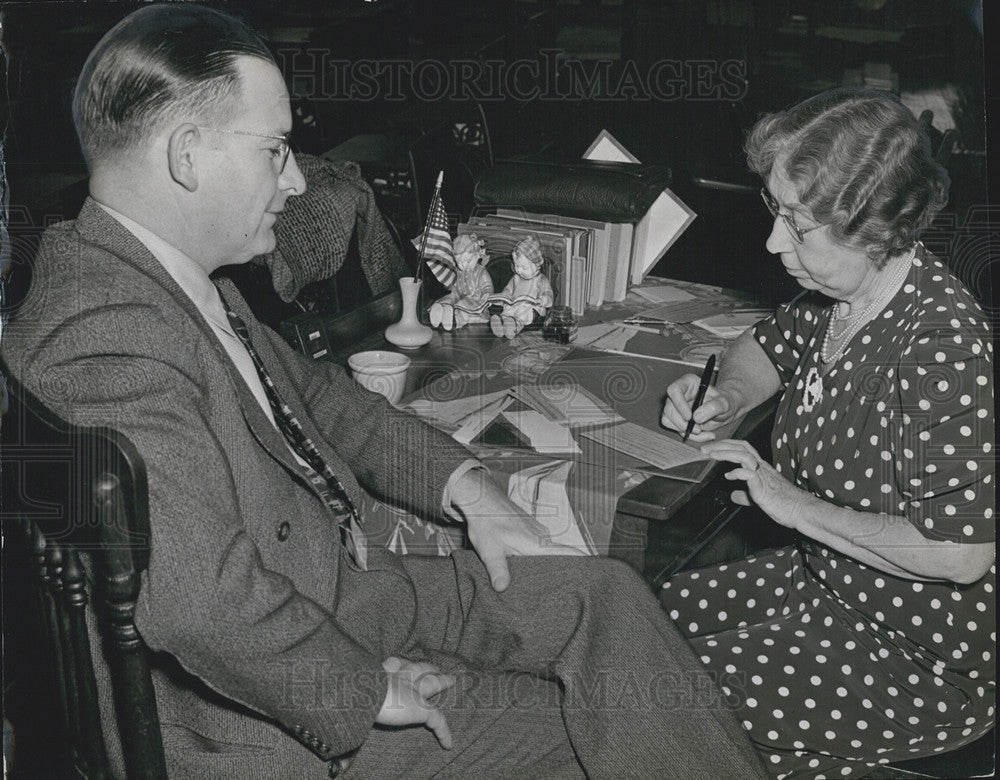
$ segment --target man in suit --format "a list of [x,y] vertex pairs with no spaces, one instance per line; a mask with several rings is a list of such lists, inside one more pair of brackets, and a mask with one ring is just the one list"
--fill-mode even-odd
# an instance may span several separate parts
[[[36,259],[32,291],[5,335],[4,358],[29,389],[71,422],[116,427],[135,443],[147,464],[152,535],[150,561],[137,606],[136,624],[155,657],[154,680],[169,772],[191,777],[306,777],[342,771],[357,777],[494,776],[764,776],[758,759],[724,699],[634,572],[616,561],[550,555],[565,551],[548,545],[464,448],[350,381],[337,366],[308,361],[255,321],[233,285],[208,279],[214,269],[272,250],[274,225],[287,199],[306,186],[287,143],[292,118],[283,78],[261,41],[231,17],[190,4],[147,7],[130,15],[104,37],[85,63],[74,97],[74,119],[91,173],[90,196],[77,218],[47,230]],[[381,497],[425,514],[464,521],[475,549],[446,558],[399,557],[362,545],[358,482]],[[102,697],[109,702],[107,669],[98,670]]]

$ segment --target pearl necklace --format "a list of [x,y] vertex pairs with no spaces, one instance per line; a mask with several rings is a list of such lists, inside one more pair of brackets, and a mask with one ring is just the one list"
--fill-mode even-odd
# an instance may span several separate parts
[[[879,309],[888,297],[896,292],[908,273],[915,255],[916,249],[916,243],[890,281],[879,295],[860,311],[847,317],[840,317],[838,311],[839,304],[834,303],[821,346],[820,355],[823,364],[830,364],[837,360],[856,333],[868,322],[868,318],[871,314]],[[829,346],[833,324],[838,321],[846,321],[850,323],[840,338],[840,346],[830,355]]]

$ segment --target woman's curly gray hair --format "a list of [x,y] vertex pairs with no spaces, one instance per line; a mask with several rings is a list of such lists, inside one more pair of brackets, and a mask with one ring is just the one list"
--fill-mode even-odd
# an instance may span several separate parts
[[893,94],[871,90],[842,88],[824,92],[783,111],[761,118],[750,132],[745,146],[750,167],[766,180],[777,165],[780,174],[793,185],[801,203],[817,223],[829,226],[832,239],[865,252],[876,268],[883,268],[890,258],[909,250],[946,201],[950,182],[946,170],[932,158],[929,139],[917,119]]

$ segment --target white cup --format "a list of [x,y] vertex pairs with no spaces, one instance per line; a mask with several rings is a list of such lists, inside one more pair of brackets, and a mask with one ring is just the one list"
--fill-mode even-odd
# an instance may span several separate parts
[[366,388],[384,396],[393,404],[397,404],[402,397],[405,385],[406,373],[411,361],[409,357],[395,352],[378,350],[355,353],[349,357],[348,364],[356,381]]

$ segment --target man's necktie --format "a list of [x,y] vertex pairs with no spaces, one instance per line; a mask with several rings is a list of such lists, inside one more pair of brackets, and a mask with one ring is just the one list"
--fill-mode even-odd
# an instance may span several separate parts
[[289,406],[283,401],[256,350],[253,346],[245,323],[230,307],[220,292],[220,297],[231,327],[248,352],[255,367],[272,410],[276,424],[290,446],[307,465],[303,469],[306,475],[334,514],[345,546],[358,566],[363,569],[367,569],[367,543],[362,528],[362,521],[353,502],[340,481],[306,434]]

